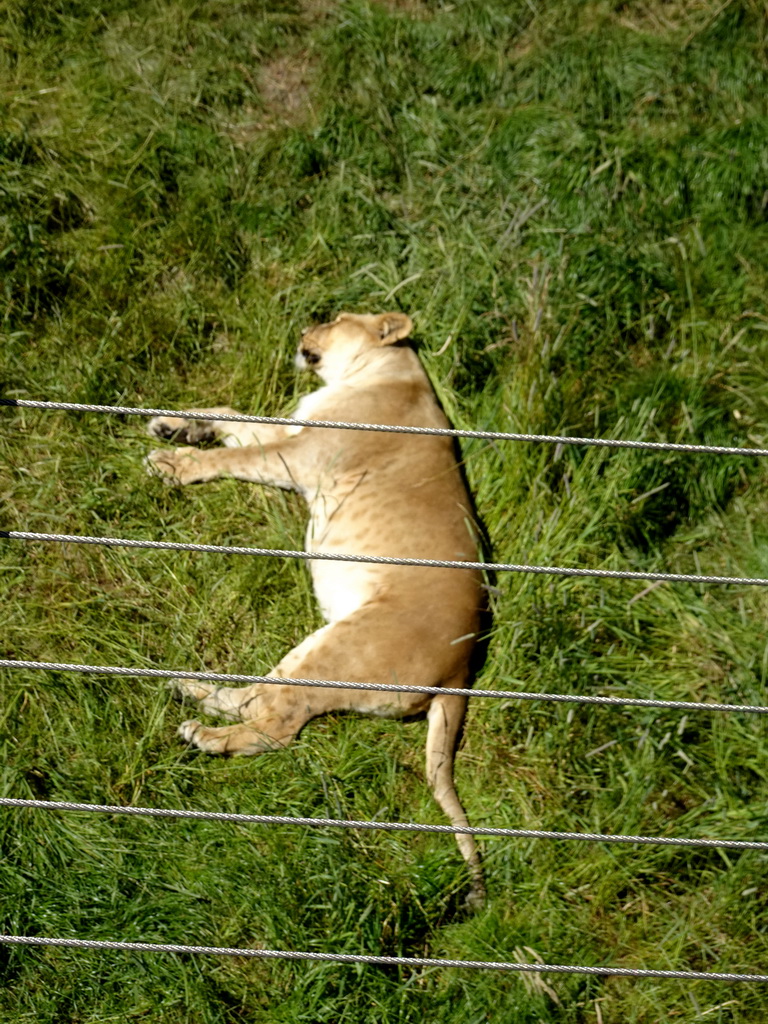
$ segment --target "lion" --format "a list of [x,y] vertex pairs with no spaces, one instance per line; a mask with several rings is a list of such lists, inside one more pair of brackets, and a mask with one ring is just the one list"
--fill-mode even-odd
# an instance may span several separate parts
[[[453,690],[470,686],[470,660],[478,635],[483,604],[481,575],[477,570],[309,560],[314,589],[326,624],[297,645],[269,673],[288,682],[229,688],[189,680],[179,683],[180,695],[198,700],[204,712],[229,718],[237,723],[213,728],[191,719],[178,728],[184,740],[204,751],[219,754],[257,754],[290,744],[309,720],[329,712],[351,711],[396,719],[427,713],[426,775],[436,801],[455,827],[469,827],[453,781],[454,755],[466,711],[466,697],[291,686],[290,678],[436,686]],[[156,416],[147,426],[151,435],[193,444],[219,439],[224,447],[159,449],[148,455],[148,469],[173,484],[184,485],[226,477],[298,491],[310,507],[305,549],[314,552],[470,561],[478,559],[472,509],[450,437],[236,422],[216,419],[234,409],[199,409],[200,420]],[[340,314],[334,321],[303,330],[296,359],[297,368],[312,369],[325,384],[300,401],[292,418],[443,428],[449,426],[415,351],[407,343],[413,324],[407,315],[396,312],[377,315]],[[484,901],[485,889],[479,851],[471,834],[455,835],[472,880],[467,903],[476,907]]]

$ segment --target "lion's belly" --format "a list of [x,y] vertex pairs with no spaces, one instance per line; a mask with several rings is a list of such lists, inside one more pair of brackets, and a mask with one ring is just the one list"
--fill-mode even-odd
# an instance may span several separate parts
[[346,618],[376,595],[378,588],[375,572],[376,567],[364,564],[355,564],[313,560],[310,564],[314,588],[321,611],[327,622],[331,623]]
[[[375,596],[378,586],[379,567],[371,564],[311,560],[309,565],[319,606],[326,621],[333,622],[345,618]],[[352,525],[345,522],[344,498],[335,494],[318,494],[310,504],[310,519],[307,530],[305,547],[310,552],[354,554],[368,553],[360,550],[360,537]]]

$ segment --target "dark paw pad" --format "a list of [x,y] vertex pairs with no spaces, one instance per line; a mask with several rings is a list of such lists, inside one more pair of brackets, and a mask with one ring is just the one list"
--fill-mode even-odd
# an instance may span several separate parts
[[173,439],[179,441],[185,440],[186,432],[186,428],[179,428],[175,429],[165,423],[160,423],[154,426],[153,431],[156,436],[163,439],[169,440]]

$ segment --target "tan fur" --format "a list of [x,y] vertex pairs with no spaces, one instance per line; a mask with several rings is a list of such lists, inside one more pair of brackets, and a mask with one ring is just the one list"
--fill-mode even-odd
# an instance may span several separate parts
[[[201,421],[155,418],[149,424],[150,433],[194,443],[216,437],[225,448],[156,450],[147,458],[151,470],[178,484],[191,484],[224,476],[301,491],[310,508],[306,550],[451,560],[477,560],[468,496],[456,464],[451,438],[226,422],[214,418],[230,409],[201,410]],[[480,576],[476,571],[310,561],[315,591],[327,623],[288,653],[270,673],[274,676],[464,688],[469,682],[469,661],[479,626]],[[214,728],[189,720],[179,728],[185,740],[210,753],[256,754],[290,743],[310,719],[331,711],[350,710],[392,718],[428,712],[427,777],[436,799],[454,825],[468,825],[453,783],[454,752],[466,709],[466,698],[260,684],[241,688],[218,688],[189,680],[181,684],[181,692],[198,700],[204,711],[232,718],[237,724]],[[419,360],[409,346],[395,344],[408,337],[412,324],[407,315],[394,313],[377,316],[347,314],[303,333],[296,365],[313,367],[326,384],[300,402],[294,418],[444,427],[448,426]],[[456,839],[473,877],[468,903],[479,904],[485,895],[479,854],[473,837],[460,834]]]

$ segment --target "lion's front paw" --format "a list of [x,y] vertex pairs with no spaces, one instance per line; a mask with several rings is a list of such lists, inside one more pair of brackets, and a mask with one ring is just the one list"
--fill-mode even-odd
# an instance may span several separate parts
[[205,727],[198,720],[189,720],[182,723],[178,728],[177,733],[181,739],[190,745],[198,745],[195,739],[196,735]]
[[187,425],[187,420],[176,417],[157,416],[150,419],[147,424],[147,431],[150,436],[164,439],[179,438],[184,431]]
[[170,451],[160,449],[150,452],[144,461],[148,471],[151,475],[159,476],[169,485],[184,485],[205,479],[201,458],[201,453],[193,448],[180,448]]
[[147,425],[147,431],[151,436],[167,440],[171,439],[189,444],[196,444],[201,442],[213,440],[215,436],[211,422],[207,420],[193,420],[177,417],[158,416],[150,419]]

